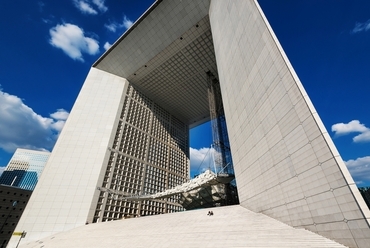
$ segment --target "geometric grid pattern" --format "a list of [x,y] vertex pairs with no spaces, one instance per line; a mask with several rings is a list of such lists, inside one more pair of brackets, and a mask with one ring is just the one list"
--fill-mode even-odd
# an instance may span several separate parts
[[320,234],[350,247],[369,247],[370,237],[369,221],[370,213],[337,150],[303,87],[274,35],[256,1],[244,1],[225,0],[211,2],[210,22],[211,22],[220,83],[224,104],[239,196],[240,204],[253,211],[263,213],[295,227],[304,228]]
[[[69,230],[93,220],[100,193],[96,188],[103,184],[106,168],[111,155],[107,147],[112,147],[120,113],[122,109],[124,97],[128,84],[127,80],[118,77],[95,68],[91,68],[66,123],[61,132],[29,202],[16,228],[16,232],[26,231],[27,235],[22,241],[36,240],[53,234],[57,232]],[[10,241],[11,247],[15,247],[20,238],[13,236]],[[110,173],[115,173],[113,169]]]
[[[238,183],[240,204],[257,212],[262,212],[291,225],[306,228],[354,247],[366,246],[370,238],[368,221],[370,214],[353,181],[307,95],[290,65],[272,31],[259,8],[257,1],[225,1],[210,1],[211,7],[197,11],[193,4],[200,1],[187,1],[188,6],[182,6],[183,2],[161,1],[150,14],[151,18],[143,18],[142,22],[130,33],[118,40],[114,49],[116,53],[109,52],[94,64],[96,67],[127,79],[147,96],[189,126],[196,125],[201,121],[209,118],[209,108],[206,100],[207,90],[206,72],[210,71],[220,82],[236,176]],[[174,17],[158,18],[156,10],[174,14]],[[192,8],[184,17],[178,9]],[[140,39],[150,41],[146,47],[139,46]],[[189,25],[186,29],[180,19],[185,19]],[[159,33],[148,35],[153,28]],[[167,45],[158,49],[160,42]],[[132,58],[123,57],[128,53]],[[176,24],[169,25],[173,19]],[[169,39],[167,33],[173,36]]]
[[[217,69],[212,38],[212,34],[210,30],[209,17],[203,14],[198,21],[192,19],[192,25],[182,33],[172,39],[171,43],[156,55],[141,62],[135,70],[131,69],[127,69],[129,65],[123,71],[121,67],[117,68],[112,64],[123,64],[128,63],[124,60],[125,56],[120,50],[129,46],[126,41],[134,47],[138,45],[130,43],[130,38],[133,39],[129,34],[122,40],[118,41],[116,50],[121,56],[114,56],[113,54],[107,53],[104,58],[95,63],[94,66],[100,69],[125,78],[133,85],[147,96],[158,104],[162,108],[188,125],[195,125],[209,119],[209,110],[207,98],[207,72],[210,71],[213,75],[217,76]],[[176,4],[170,3],[174,8],[178,8]],[[194,7],[195,12],[201,11]],[[137,47],[140,51],[145,48]],[[125,53],[132,53],[131,49]]]
[[[256,212],[261,212],[296,227],[303,227],[353,247],[368,247],[370,240],[369,224],[370,214],[353,181],[301,84],[258,6],[257,0],[187,1],[159,1],[95,63],[54,150],[47,169],[48,177],[42,177],[30,202],[29,217],[20,225],[35,229],[27,235],[26,239],[34,239],[63,230],[67,230],[79,225],[87,219],[83,212],[92,193],[87,190],[99,186],[135,194],[151,192],[182,183],[188,175],[182,175],[181,168],[173,168],[170,161],[187,161],[183,166],[188,166],[187,141],[187,129],[171,128],[182,122],[186,128],[209,117],[206,72],[210,71],[220,82],[241,205]],[[109,195],[103,195],[97,206],[95,221],[118,219],[119,215],[148,214],[173,211],[176,205],[162,200],[141,203],[117,201]],[[135,97],[136,91],[130,86],[119,124],[115,120],[126,78],[144,95]],[[154,114],[156,106],[164,109],[167,114]],[[111,136],[111,124],[118,125],[115,137]],[[107,168],[101,178],[100,173],[103,159]],[[111,151],[106,151],[108,135],[111,139]],[[158,153],[150,153],[151,147],[157,149]],[[98,161],[92,168],[90,161]],[[51,216],[40,216],[46,211]],[[94,183],[98,175],[99,185]],[[158,127],[153,131],[154,121]],[[94,135],[83,135],[87,131]],[[131,108],[135,114],[130,116]]]
[[[113,143],[110,149],[110,156],[102,185],[102,187],[123,193],[136,194],[153,194],[175,186],[184,182],[188,179],[189,172],[188,151],[188,126],[172,116],[129,84]],[[148,200],[138,202],[119,199],[112,194],[101,191],[99,197],[93,221],[97,222],[115,220],[130,216],[149,215],[173,212],[183,209],[176,203],[178,196],[174,196],[168,199]]]
[[11,238],[18,222],[23,213],[26,206],[32,193],[32,191],[19,188],[20,187],[13,187],[5,185],[0,185],[0,203],[1,201],[0,208],[0,248],[4,248],[7,247],[7,244]]
[[[142,66],[145,67],[127,78],[132,84],[139,88],[159,105],[163,107],[169,112],[179,117],[188,124],[192,124],[193,122],[208,118],[209,114],[208,102],[206,97],[207,93],[207,71],[211,71],[215,75],[217,75],[217,69],[215,60],[212,36],[209,25],[208,16],[206,16],[191,29],[184,33],[179,39],[181,41],[187,40],[189,42],[171,56],[164,61],[162,57],[169,53],[167,50],[173,50],[173,47],[180,41],[176,40],[167,48],[151,60],[147,64],[158,65],[157,67],[152,66],[149,71],[147,65]],[[200,26],[202,26],[202,32],[199,32]],[[161,63],[157,62],[158,59]]]

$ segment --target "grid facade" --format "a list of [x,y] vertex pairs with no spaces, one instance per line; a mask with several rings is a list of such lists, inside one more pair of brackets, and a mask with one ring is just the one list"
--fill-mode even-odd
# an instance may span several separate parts
[[32,191],[6,185],[0,185],[0,248],[6,248],[9,241],[14,231],[19,220],[22,215],[32,193]]
[[[369,227],[370,213],[358,190],[311,102],[268,23],[259,7],[257,0],[190,1],[176,1],[164,0],[157,3],[97,61],[91,69],[66,123],[59,137],[47,166],[17,227],[17,231],[28,230],[24,242],[35,241],[62,231],[67,231],[85,224],[86,220],[105,221],[132,215],[146,215],[179,210],[175,198],[155,201],[128,202],[95,190],[99,186],[132,194],[152,192],[178,184],[186,180],[188,168],[188,148],[187,127],[169,113],[174,113],[190,125],[195,125],[208,116],[206,72],[210,71],[220,82],[240,202],[243,207],[268,215],[294,227],[305,228],[351,247],[369,247],[370,235]],[[129,86],[128,80],[141,89],[145,89],[145,93],[155,103]],[[166,106],[167,113],[158,106]],[[12,238],[15,247],[17,240]]]
[[[126,94],[112,145],[102,187],[129,194],[151,194],[163,191],[185,182],[189,177],[189,167],[188,126],[169,113],[137,90],[129,84]],[[147,200],[139,202],[128,201],[107,192],[101,192],[98,201],[93,222],[109,221],[123,218],[174,212],[184,210],[177,202],[179,196],[151,201]]]
[[211,1],[210,18],[218,71],[224,106],[240,203],[244,207],[253,211],[265,214],[294,227],[307,229],[334,240],[349,247],[369,247],[370,236],[369,221],[370,213],[343,161],[340,156],[298,77],[294,71],[256,0],[252,1],[222,0],[224,1]]
[[17,187],[28,190],[33,190],[35,187],[40,177],[46,163],[50,155],[50,152],[42,151],[38,151],[18,148],[12,157],[3,173],[0,178],[0,184],[8,185]]

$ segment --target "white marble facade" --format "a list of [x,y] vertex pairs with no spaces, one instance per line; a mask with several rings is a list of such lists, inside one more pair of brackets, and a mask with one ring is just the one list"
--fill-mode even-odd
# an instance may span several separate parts
[[351,247],[367,247],[370,240],[370,233],[368,221],[369,211],[354,182],[310,100],[256,1],[219,0],[210,2],[210,20],[225,111],[240,201],[241,205],[251,210],[268,215],[292,226],[307,229]]
[[[139,84],[152,74],[161,79],[147,86],[162,90],[152,94],[151,89],[143,87],[146,95],[154,101],[165,105],[160,99],[171,85],[161,85],[162,81],[170,81],[170,76],[161,77],[167,72],[181,72],[184,79],[191,78],[191,83],[185,80],[178,89],[193,91],[195,95],[202,90],[196,76],[188,73],[197,73],[204,69],[193,60],[185,70],[181,69],[192,57],[203,52],[194,50],[198,44],[206,44],[205,40],[214,42],[206,48],[214,48],[214,54],[204,58],[213,56],[217,64],[217,75],[220,82],[241,206],[258,213],[262,213],[294,227],[305,228],[350,247],[367,247],[370,242],[369,211],[356,186],[294,70],[291,65],[256,0],[218,0],[204,1],[192,0],[182,1],[160,0],[95,63],[88,76],[45,169],[16,230],[28,232],[26,240],[36,240],[54,233],[65,231],[85,224],[86,219],[94,214],[95,207],[91,203],[98,195],[95,186],[102,181],[109,154],[107,147],[113,142],[115,128],[129,81]],[[177,99],[176,94],[182,91],[174,89],[169,99]],[[131,40],[149,41],[141,47]],[[165,34],[160,37],[156,36],[156,29]],[[189,119],[200,121],[199,116],[190,116]],[[181,103],[182,113],[189,113]],[[209,66],[213,68],[211,57]],[[177,106],[175,101],[170,107]],[[149,37],[156,37],[154,42]]]
[[[88,75],[61,134],[52,152],[39,181],[17,226],[16,230],[24,230],[28,233],[23,241],[32,240],[37,240],[55,233],[72,229],[78,226],[84,225],[89,215],[94,215],[96,204],[92,206],[92,199],[97,198],[99,193],[96,189],[98,183],[103,180],[104,170],[102,166],[109,156],[108,145],[113,136],[112,130],[116,120],[116,116],[123,104],[122,99],[127,84],[126,80],[105,72],[92,68]],[[10,241],[9,247],[13,247],[19,241],[17,236]]]

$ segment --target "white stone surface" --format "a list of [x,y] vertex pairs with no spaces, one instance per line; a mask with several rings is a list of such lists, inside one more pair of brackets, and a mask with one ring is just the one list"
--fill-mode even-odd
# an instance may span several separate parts
[[[136,23],[120,38],[113,44],[112,48],[105,52],[96,64],[97,68],[109,71],[114,74],[127,78],[129,76],[154,57],[176,40],[186,31],[190,29],[193,25],[207,15],[208,8],[210,0],[196,1],[166,1],[166,3],[161,3],[152,10],[148,16],[139,22],[140,28],[135,28]],[[180,43],[176,50],[182,47]],[[124,37],[124,42],[121,42],[122,37]]]
[[[72,247],[76,248],[91,247],[133,247],[137,248],[160,247],[215,247],[251,247],[280,248],[284,247],[299,248],[313,247],[320,248],[332,248],[344,246],[304,229],[296,229],[262,214],[255,213],[239,206],[224,207],[196,210],[176,213],[127,219],[87,225],[65,232],[50,236],[41,240],[27,244],[22,240],[20,248],[50,247],[57,248]],[[211,217],[206,214],[211,210],[215,214]]]
[[[108,143],[112,136],[112,126],[116,121],[117,115],[122,107],[121,101],[127,81],[111,74],[92,68],[87,78],[64,127],[27,206],[15,230],[27,231],[25,240],[36,240],[58,232],[69,230],[78,226],[84,225],[91,211],[91,205],[94,209],[96,205],[96,198],[100,192],[95,189],[102,176],[101,173],[103,161],[108,157]],[[8,247],[15,247],[18,238],[14,237]]]
[[[336,240],[351,247],[367,247],[370,242],[369,212],[348,171],[303,87],[283,51],[256,0],[211,0],[209,14],[218,72],[222,93],[241,206],[267,215],[294,227],[305,228]],[[28,231],[25,242],[81,226],[93,213],[98,195],[97,186],[102,180],[105,169],[102,165],[108,158],[108,145],[112,138],[126,85],[126,80],[94,68],[90,72],[87,79],[56,145],[38,185],[15,231]],[[178,240],[186,240],[183,247],[211,244],[203,241],[217,241],[212,247],[220,245],[227,239],[234,240],[234,247],[258,244],[258,239],[267,242],[271,239],[277,241],[269,247],[289,247],[305,247],[292,242],[296,234],[276,233],[265,225],[259,229],[264,231],[250,236],[249,228],[259,221],[250,223],[248,218],[240,218],[232,224],[226,221],[231,213],[225,213],[224,218],[224,235],[213,235],[217,217],[212,219],[192,219],[192,228],[176,229],[178,219],[170,215],[123,221],[128,225],[121,228],[110,223],[80,227],[83,233],[63,240],[74,244],[62,246],[83,247],[104,243],[100,246],[126,246],[141,247],[144,237],[149,237],[146,244],[157,247],[178,246]],[[205,18],[209,2],[164,0],[143,22],[141,30],[132,30],[125,45],[116,44],[99,63],[100,69],[109,70],[124,77],[140,68],[146,68],[146,64],[193,25],[184,22],[184,15],[196,22]],[[162,217],[163,225],[156,222],[156,228],[145,231],[148,224],[143,219],[153,220]],[[174,239],[169,243],[155,234],[154,229]],[[98,232],[102,225],[114,226],[110,231]],[[195,212],[178,214],[189,218]],[[132,238],[120,242],[118,237],[128,237]],[[313,247],[320,247],[308,240],[307,245],[311,242]],[[136,228],[134,223],[142,223]],[[202,8],[195,9],[200,3]],[[173,55],[177,52],[174,45]],[[156,60],[159,66],[163,62]],[[131,228],[137,232],[129,232]]]
[[352,247],[368,247],[370,240],[370,230],[368,224],[369,211],[358,191],[348,171],[310,100],[256,1],[248,0],[212,0],[210,8],[210,20],[221,87],[240,201],[241,205],[256,212],[261,212],[295,227],[303,227]]

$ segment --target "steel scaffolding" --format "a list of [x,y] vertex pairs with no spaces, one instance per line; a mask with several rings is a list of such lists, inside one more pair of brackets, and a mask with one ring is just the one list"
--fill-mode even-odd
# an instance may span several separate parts
[[216,170],[215,173],[221,173],[230,174],[234,175],[233,165],[229,141],[228,137],[227,128],[222,99],[220,87],[218,80],[209,72],[207,72],[208,78],[208,95],[210,114],[211,123],[213,139],[214,157],[214,161]]

